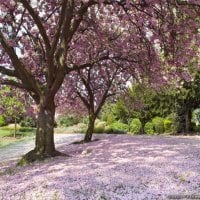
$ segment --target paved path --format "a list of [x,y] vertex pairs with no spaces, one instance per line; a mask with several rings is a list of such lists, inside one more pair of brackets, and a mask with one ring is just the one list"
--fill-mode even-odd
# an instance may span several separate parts
[[[34,148],[34,145],[35,141],[33,137],[32,139],[18,142],[14,144],[13,144],[0,148],[0,162],[6,161],[19,158],[26,153]],[[80,140],[83,136],[83,134],[55,134],[55,141],[56,147],[58,147],[66,144],[66,145],[71,143],[77,140]]]

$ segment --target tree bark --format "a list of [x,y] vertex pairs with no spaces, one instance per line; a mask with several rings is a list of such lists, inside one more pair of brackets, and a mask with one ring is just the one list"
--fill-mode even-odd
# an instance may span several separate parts
[[17,126],[16,117],[15,119],[14,132],[14,138],[16,138]]
[[145,125],[145,120],[141,120],[141,134],[145,134],[145,127],[144,129]]
[[87,130],[85,135],[84,142],[91,142],[92,138],[92,135],[94,131],[94,126],[96,118],[97,117],[93,114],[90,114],[89,117],[89,121]]
[[185,118],[185,129],[187,133],[191,131],[191,125],[192,113],[190,108],[188,108],[186,109]]
[[22,165],[38,160],[42,160],[49,157],[53,157],[61,155],[65,155],[55,150],[54,137],[54,125],[55,109],[55,105],[53,100],[47,103],[49,104],[45,106],[39,104],[39,107],[37,119],[36,141],[34,150],[31,151],[24,155],[21,160],[21,161],[17,164]]

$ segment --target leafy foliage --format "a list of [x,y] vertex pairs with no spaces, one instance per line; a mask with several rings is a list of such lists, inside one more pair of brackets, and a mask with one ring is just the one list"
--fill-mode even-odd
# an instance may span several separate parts
[[192,117],[192,121],[197,125],[195,126],[200,126],[200,108],[196,109],[193,111]]
[[97,123],[94,128],[94,133],[103,133],[105,129],[106,125],[106,122],[102,121],[101,121]]
[[8,120],[14,122],[14,120],[19,120],[25,112],[25,107],[22,96],[22,92],[21,94],[20,91],[14,88],[12,88],[8,86],[4,87],[1,87],[0,94],[0,100],[1,98],[0,105],[0,111],[6,120]]
[[165,132],[171,132],[172,130],[172,121],[168,119],[165,119],[164,122],[164,128]]
[[134,120],[133,118],[130,124],[130,132],[134,134],[139,134],[141,130],[141,125],[142,127],[140,120],[138,118],[134,118]]
[[112,131],[121,131],[128,132],[129,130],[129,125],[121,122],[119,121],[117,121],[113,123],[109,126],[114,130]]
[[155,132],[158,134],[164,133],[164,119],[160,117],[156,117],[152,119],[152,122],[154,126]]
[[150,134],[148,135],[153,135],[155,133],[154,128],[154,124],[151,122],[147,122],[144,127],[145,133]]
[[6,123],[5,119],[3,115],[0,115],[0,127],[5,125]]
[[75,116],[69,115],[70,116],[66,116],[60,117],[60,119],[58,121],[59,126],[64,127],[68,127],[79,123],[79,119]]
[[20,126],[23,127],[36,127],[36,122],[34,118],[30,117],[25,117],[25,119],[24,119],[20,122]]

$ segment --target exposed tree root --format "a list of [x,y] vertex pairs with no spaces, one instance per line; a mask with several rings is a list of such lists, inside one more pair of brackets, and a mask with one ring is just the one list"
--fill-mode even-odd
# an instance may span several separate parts
[[41,153],[35,150],[31,150],[31,151],[24,155],[17,164],[19,166],[23,166],[27,165],[36,161],[41,161],[52,157],[61,156],[69,156],[65,154],[55,150],[56,151],[54,151],[50,153]]
[[97,138],[98,139],[96,139],[89,141],[84,140],[76,141],[70,144],[83,144],[93,142],[101,140]]

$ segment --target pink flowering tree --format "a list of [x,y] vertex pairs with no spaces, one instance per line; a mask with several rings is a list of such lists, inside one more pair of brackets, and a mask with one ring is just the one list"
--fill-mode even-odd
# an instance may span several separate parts
[[[155,77],[155,69],[148,62],[154,56],[156,60],[156,54],[155,49],[148,40],[146,34],[140,34],[140,29],[134,29],[135,26],[117,20],[115,26],[111,29],[105,25],[102,21],[98,21],[98,17],[95,16],[93,11],[91,11],[91,15],[87,18],[86,27],[84,31],[89,32],[77,40],[77,44],[81,47],[80,56],[82,58],[90,60],[95,60],[100,54],[108,59],[99,61],[94,64],[88,65],[85,69],[81,69],[67,76],[63,85],[63,86],[58,94],[58,99],[64,113],[63,105],[68,110],[72,110],[76,113],[81,110],[86,110],[89,118],[88,128],[85,135],[84,142],[90,142],[92,138],[92,134],[94,131],[94,124],[97,117],[107,99],[126,87],[127,82],[131,79],[149,78],[154,75]],[[72,61],[76,59],[73,52],[71,56]],[[83,45],[83,40],[87,44],[91,44],[89,45]],[[157,70],[157,77],[159,72],[162,70]],[[130,31],[132,35],[129,34]],[[94,47],[94,49],[90,47]],[[149,56],[150,53],[151,58]]]
[[75,106],[75,102],[78,103],[76,113],[79,109],[83,110],[83,105],[87,113],[89,118],[88,127],[85,135],[84,142],[90,142],[92,138],[92,135],[94,131],[94,124],[97,117],[102,107],[108,98],[116,94],[117,91],[124,86],[127,80],[120,68],[114,68],[111,63],[107,62],[103,62],[100,67],[99,65],[87,67],[86,69],[80,70],[78,72],[74,73],[66,78],[66,83],[65,81],[64,86],[61,90],[65,95],[65,99],[68,91],[64,91],[64,89],[68,89],[69,85],[73,84],[73,91],[71,95],[71,98],[67,98],[64,102],[68,104],[72,102],[72,98],[74,103],[69,105]]
[[[133,1],[127,0],[114,1],[116,0],[57,0],[53,1],[49,0],[42,0],[38,1],[30,0],[0,0],[0,75],[1,84],[12,85],[26,90],[34,100],[38,106],[37,121],[37,128],[35,149],[24,156],[23,160],[29,162],[47,157],[61,155],[55,149],[53,133],[54,127],[55,104],[54,99],[63,82],[66,75],[73,71],[76,71],[95,64],[100,61],[108,59],[112,55],[108,54],[99,54],[96,58],[91,60],[87,57],[83,56],[83,49],[90,44],[82,40],[82,44],[79,43],[83,35],[88,34],[88,32],[84,32],[86,23],[88,16],[95,15],[97,19],[111,30],[116,28],[116,24],[123,22],[124,26],[130,24],[134,29],[138,29],[141,35],[148,35],[148,41],[162,50],[163,49],[171,64],[182,66],[187,60],[188,53],[194,55],[192,50],[186,51],[198,40],[196,35],[198,21],[196,16],[199,14],[199,2],[190,0],[185,2],[176,0],[169,1],[157,0],[148,1],[142,0]],[[153,54],[149,54],[149,59],[145,59],[153,68],[155,72],[160,70],[159,56],[160,58],[160,52],[153,51]],[[127,50],[131,48],[125,41],[121,49]],[[135,34],[131,34],[131,28],[129,32],[134,41]]]

